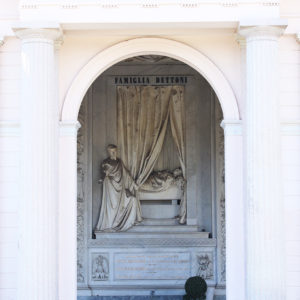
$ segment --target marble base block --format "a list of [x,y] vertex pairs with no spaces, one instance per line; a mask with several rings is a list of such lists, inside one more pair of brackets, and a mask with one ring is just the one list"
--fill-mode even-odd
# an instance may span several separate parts
[[[180,293],[181,294],[172,294],[172,290],[171,289],[169,294],[160,294],[159,291],[152,290],[150,291],[144,291],[144,293],[141,292],[140,295],[137,294],[129,296],[128,295],[122,296],[121,295],[117,296],[102,295],[92,296],[79,296],[78,295],[77,300],[182,300],[185,293],[183,289]],[[218,296],[214,295],[215,288],[209,286],[206,295],[206,300],[226,300],[226,296]],[[129,295],[132,291],[126,291]]]

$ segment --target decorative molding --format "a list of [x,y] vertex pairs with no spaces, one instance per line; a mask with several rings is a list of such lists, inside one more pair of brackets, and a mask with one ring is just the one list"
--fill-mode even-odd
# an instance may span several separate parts
[[238,33],[236,35],[236,40],[242,50],[243,49],[246,47],[246,41],[245,37],[241,35]]
[[211,252],[199,252],[201,253],[196,253],[196,260],[197,268],[196,275],[201,277],[206,280],[214,280],[214,272],[213,253]]
[[197,8],[199,4],[195,2],[196,3],[183,3],[182,2],[181,7],[186,8],[193,8],[191,9],[196,8]]
[[238,2],[237,0],[233,0],[229,1],[229,0],[227,1],[223,1],[220,3],[223,7],[227,7],[229,8],[233,7],[237,7],[239,3]]
[[77,136],[78,129],[82,126],[80,124],[77,120],[75,121],[60,121],[59,125],[60,131],[60,136]]
[[[25,3],[23,2],[20,6],[21,9],[30,10],[38,9],[39,8],[39,4],[38,2],[36,3]],[[42,4],[41,2],[40,4]]]
[[263,0],[261,4],[264,6],[279,6],[280,4],[278,0],[265,0],[264,2]]
[[215,119],[216,152],[215,156],[216,158],[216,202],[217,224],[217,283],[222,285],[226,285],[226,225],[225,198],[225,178],[224,147],[224,132],[219,125],[222,119],[222,114],[221,109],[217,103],[218,99],[215,99],[216,104],[215,111]]
[[56,51],[60,50],[61,46],[62,46],[64,41],[63,36],[62,34],[59,38],[54,41],[54,48]]
[[103,4],[100,6],[104,9],[114,9],[119,8],[119,5],[117,4],[112,4],[106,3],[108,4]]
[[293,121],[287,122],[289,121],[281,122],[281,135],[286,136],[300,136],[300,120],[296,120],[298,121]]
[[61,7],[63,9],[77,9],[78,7],[78,5],[76,4],[68,3],[64,3],[66,4],[62,4]]
[[241,136],[243,133],[243,125],[241,120],[237,121],[238,120],[223,120],[220,125],[224,130],[225,137],[226,136]]
[[287,22],[283,20],[278,20],[280,21],[268,24],[253,24],[245,22],[241,22],[239,27],[238,34],[246,38],[251,40],[256,39],[272,39],[277,40],[284,32],[287,26]]
[[[78,120],[80,121],[72,125],[73,131],[77,131],[78,128],[77,143],[77,282],[80,284],[84,284],[87,280],[86,276],[87,270],[87,261],[86,259],[87,255],[86,238],[87,240],[86,231],[86,209],[87,205],[86,192],[86,167],[87,169],[86,152],[87,148],[85,143],[86,139],[85,135],[86,123],[86,103],[84,100],[78,115]],[[79,122],[83,125],[79,128],[78,126]]]
[[15,137],[20,136],[21,132],[20,127],[20,123],[17,121],[0,121],[0,137]]
[[205,246],[210,247],[216,247],[216,239],[187,238],[175,238],[169,237],[153,238],[141,237],[137,238],[129,237],[124,238],[109,238],[93,239],[88,241],[88,246],[91,247],[151,247],[201,247]]
[[234,120],[238,120],[240,116],[237,104],[236,98],[230,85],[222,72],[216,66],[212,61],[195,49],[182,43],[173,40],[162,38],[136,38],[118,43],[104,50],[91,59],[79,72],[72,82],[65,99],[62,111],[62,120],[72,120],[77,119],[78,112],[83,98],[87,90],[98,76],[112,64],[133,56],[140,55],[141,53],[155,55],[155,54],[164,55],[183,61],[193,66],[195,70],[201,73],[214,88],[220,100],[224,118]]
[[61,39],[63,34],[62,31],[61,27],[57,24],[53,23],[53,24],[48,23],[46,24],[40,24],[39,26],[35,24],[28,23],[16,23],[18,24],[14,24],[12,29],[17,37],[24,41],[34,39],[43,39],[55,41]]
[[95,282],[96,281],[105,281],[109,280],[109,254],[107,253],[92,253],[91,256],[91,280]]
[[144,8],[159,8],[159,4],[157,3],[145,3],[140,5]]
[[30,3],[26,3],[25,1],[20,5],[21,9],[36,9],[44,6],[55,5],[59,5],[64,8],[73,8],[73,6],[79,7],[80,6],[92,6],[94,5],[109,6],[107,7],[114,6],[118,7],[123,6],[145,6],[149,7],[156,6],[154,7],[169,6],[180,6],[190,8],[194,8],[203,5],[211,4],[216,5],[232,7],[233,6],[243,5],[247,4],[268,6],[280,6],[280,0],[257,0],[253,1],[245,0],[209,0],[211,1],[204,0],[200,0],[192,2],[187,0],[183,1],[179,0],[168,1],[164,0],[158,1],[147,1],[143,0],[139,1],[132,0],[124,1],[116,1],[112,4],[107,1],[92,0],[87,3],[84,1],[77,1],[74,3],[61,4],[59,0],[52,0],[44,2],[37,0],[35,1],[30,1]]
[[77,282],[80,283],[84,283],[85,281],[85,262],[84,257],[85,253],[84,236],[84,203],[80,201],[82,199],[77,198]]
[[179,63],[183,64],[183,63],[177,60],[166,56],[154,55],[140,55],[142,56],[137,56],[126,59],[124,61],[120,62],[120,64],[133,63],[147,63],[151,64],[156,63],[154,64],[160,63],[164,64],[171,63]]

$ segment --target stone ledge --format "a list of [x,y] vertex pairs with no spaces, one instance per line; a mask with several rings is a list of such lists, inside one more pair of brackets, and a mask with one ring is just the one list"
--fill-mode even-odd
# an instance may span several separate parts
[[208,238],[201,238],[201,232],[197,233],[188,233],[188,237],[186,233],[182,233],[172,234],[171,238],[169,233],[165,233],[153,234],[147,234],[146,238],[144,233],[138,233],[125,233],[117,234],[119,233],[109,234],[102,234],[102,237],[98,239],[92,239],[88,241],[88,248],[101,247],[142,247],[196,247],[216,247],[216,239]]

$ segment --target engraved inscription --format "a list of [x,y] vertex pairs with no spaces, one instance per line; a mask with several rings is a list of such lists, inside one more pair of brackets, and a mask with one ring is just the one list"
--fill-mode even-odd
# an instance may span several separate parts
[[161,280],[186,280],[190,275],[190,253],[133,253],[129,254],[119,253],[115,255],[114,263],[115,267],[115,280],[154,280],[156,279]]
[[188,76],[115,76],[113,82],[116,85],[184,85],[188,83]]

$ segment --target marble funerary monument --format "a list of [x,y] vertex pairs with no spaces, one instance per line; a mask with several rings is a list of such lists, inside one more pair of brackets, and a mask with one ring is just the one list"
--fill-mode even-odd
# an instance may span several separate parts
[[79,113],[80,129],[78,135],[78,198],[77,203],[78,221],[77,246],[78,250],[77,267],[78,295],[87,297],[93,295],[147,295],[149,291],[159,295],[182,295],[184,282],[189,276],[199,275],[206,279],[211,291],[225,289],[225,208],[224,185],[224,138],[220,125],[222,114],[218,100],[213,90],[204,78],[189,66],[170,58],[157,56],[140,56],[116,64],[96,79],[86,94]]

